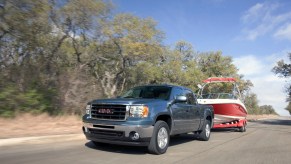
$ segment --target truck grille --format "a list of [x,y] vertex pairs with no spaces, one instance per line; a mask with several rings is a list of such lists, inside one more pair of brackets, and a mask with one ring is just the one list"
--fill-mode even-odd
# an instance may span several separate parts
[[91,116],[93,119],[97,119],[114,120],[125,120],[126,114],[126,105],[111,105],[105,104],[92,104],[91,111]]
[[124,132],[118,131],[101,130],[98,129],[88,129],[90,133],[97,135],[100,137],[104,136],[105,138],[105,136],[108,137],[114,137],[112,138],[117,137],[122,137],[124,136]]

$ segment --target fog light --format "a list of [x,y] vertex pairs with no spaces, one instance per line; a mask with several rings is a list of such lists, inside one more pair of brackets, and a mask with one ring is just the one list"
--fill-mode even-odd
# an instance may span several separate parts
[[130,132],[130,138],[133,140],[138,140],[140,137],[140,135],[136,132]]

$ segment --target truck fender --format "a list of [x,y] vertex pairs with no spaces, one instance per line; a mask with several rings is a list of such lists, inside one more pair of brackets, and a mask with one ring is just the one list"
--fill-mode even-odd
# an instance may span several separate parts
[[214,116],[212,111],[214,111],[209,108],[205,108],[207,109],[204,109],[201,119],[201,124],[200,122],[199,130],[202,130],[203,126],[205,122],[205,119],[206,121],[208,117],[208,120],[210,116],[210,120],[209,120],[211,123],[211,129],[213,126],[214,122],[213,118],[214,120]]
[[161,120],[167,123],[171,132],[173,125],[173,121],[171,115],[167,112],[163,112],[159,113],[158,115],[156,115],[153,123],[153,127],[157,121],[160,120]]

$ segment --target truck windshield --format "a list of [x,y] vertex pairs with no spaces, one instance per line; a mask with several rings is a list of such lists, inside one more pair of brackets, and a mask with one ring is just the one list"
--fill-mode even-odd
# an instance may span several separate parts
[[169,98],[171,90],[171,87],[165,86],[139,86],[141,87],[136,87],[129,90],[122,95],[121,98],[139,98],[156,99],[161,99],[166,100]]

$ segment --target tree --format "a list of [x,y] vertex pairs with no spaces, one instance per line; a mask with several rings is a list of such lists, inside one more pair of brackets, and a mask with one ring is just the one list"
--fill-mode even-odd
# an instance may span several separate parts
[[264,114],[273,114],[278,115],[275,111],[275,109],[270,105],[263,105],[259,107],[263,115]]
[[232,62],[232,58],[228,56],[224,56],[223,57],[222,52],[210,52],[206,53],[203,53],[199,54],[198,62],[200,70],[208,77],[233,77],[237,75],[237,72],[238,70]]
[[[273,72],[281,77],[282,77],[286,78],[291,77],[291,64],[284,63],[286,62],[283,60],[279,60],[281,61],[278,61],[276,66],[272,69]],[[291,60],[291,53],[289,53],[288,55],[290,62]]]
[[109,1],[97,0],[68,0],[64,1],[48,0],[1,0],[0,5],[0,116],[12,116],[16,113],[26,112],[30,111],[34,113],[47,112],[51,114],[66,113],[80,114],[83,110],[84,102],[97,98],[110,97],[116,96],[125,89],[141,84],[166,83],[181,85],[196,90],[198,85],[203,79],[213,76],[231,76],[237,78],[243,89],[247,91],[251,85],[250,81],[243,80],[243,76],[237,74],[237,68],[233,65],[231,57],[223,56],[221,52],[213,52],[199,53],[194,51],[193,46],[185,41],[179,41],[172,47],[163,45],[164,33],[157,28],[157,22],[150,18],[142,18],[129,14],[114,14],[112,5]]
[[257,95],[253,93],[251,93],[246,95],[244,103],[248,111],[248,114],[260,115],[261,114],[273,114],[278,115],[275,110],[271,105],[265,105],[259,106],[258,104],[259,102],[257,98]]
[[239,75],[237,67],[233,64],[232,58],[229,56],[224,56],[223,57],[222,52],[218,51],[219,52],[216,52],[198,53],[196,58],[198,69],[199,69],[203,72],[204,76],[204,78],[213,77],[232,77],[236,78],[238,84],[242,95],[247,95],[250,89],[253,85],[250,80],[245,80],[243,79],[243,75]]
[[96,57],[100,60],[93,60],[89,63],[90,69],[101,85],[104,93],[107,97],[112,97],[123,91],[125,87],[132,83],[130,80],[131,71],[134,71],[137,66],[147,62],[153,62],[158,59],[162,50],[161,45],[161,39],[163,36],[162,32],[156,28],[156,22],[149,18],[142,19],[129,14],[120,14],[115,16],[113,20],[109,21],[107,25],[102,32],[103,38],[100,42],[96,42],[95,51]]
[[[110,10],[110,5],[100,0],[85,0],[81,2],[73,0],[67,1],[63,4],[55,4],[55,0],[14,0],[5,0],[1,2],[0,18],[0,95],[4,95],[8,99],[2,98],[0,103],[7,107],[5,111],[9,110],[11,114],[18,111],[23,111],[26,105],[20,102],[16,109],[9,106],[8,96],[14,102],[21,101],[18,97],[25,97],[25,100],[32,103],[33,108],[37,108],[35,104],[44,104],[26,100],[29,97],[42,103],[42,98],[50,104],[44,110],[42,106],[38,107],[46,112],[52,113],[60,113],[66,105],[69,113],[83,109],[81,104],[89,98],[83,96],[86,89],[91,87],[86,85],[91,82],[87,72],[86,65],[90,56],[89,51],[90,45],[92,48],[92,39],[95,34],[98,36],[100,22],[104,22]],[[81,90],[80,94],[80,88],[86,88]],[[94,82],[91,86],[95,86]],[[12,94],[11,96],[6,94]],[[69,97],[71,101],[68,101]]]
[[259,102],[257,98],[257,95],[253,93],[248,94],[245,98],[245,99],[244,103],[247,109],[249,114],[261,114],[259,108],[258,102]]
[[[280,77],[285,78],[290,78],[291,76],[291,63],[285,63],[285,61],[283,60],[279,60],[281,61],[278,61],[276,66],[272,69],[273,72]],[[291,84],[287,84],[286,88],[286,92],[288,96],[287,97],[286,101],[289,103],[288,105],[285,109],[289,111],[290,115],[291,113]],[[290,61],[288,62],[291,62],[291,53],[289,53],[288,56]]]
[[[0,97],[1,110],[0,115],[11,116],[15,113],[23,111],[26,112],[31,110],[38,111],[43,111],[51,113],[55,113],[57,104],[54,106],[50,105],[58,101],[56,93],[54,89],[56,84],[54,78],[44,78],[49,74],[46,67],[43,64],[48,54],[49,48],[55,40],[51,36],[52,27],[50,24],[50,18],[48,13],[50,13],[51,5],[48,1],[43,0],[37,1],[39,0],[6,0],[1,1],[0,16],[0,87]],[[53,65],[55,69],[57,65]]]
[[[191,88],[196,91],[197,85],[203,78],[202,72],[198,69],[196,61],[194,59],[194,51],[191,44],[184,41],[180,41],[175,44],[174,48],[168,47],[163,48],[158,60],[151,62],[143,63],[142,66],[143,67],[142,72],[145,72],[145,78],[151,80],[147,83],[164,83],[180,85],[185,86]],[[142,73],[138,74],[141,75]]]
[[59,84],[57,89],[59,92],[60,98],[60,107],[64,113],[75,113],[80,114],[83,110],[83,102],[98,97],[103,97],[102,89],[99,85],[99,81],[95,79],[90,72],[90,68],[89,66],[91,62],[102,60],[96,52],[96,46],[103,37],[102,30],[105,28],[106,24],[112,16],[112,4],[108,2],[108,3],[101,0],[85,0],[81,1],[75,0],[70,0],[59,6],[55,4],[51,13],[53,30],[53,36],[59,39],[54,43],[58,49],[53,49],[52,56],[49,58],[61,65],[61,67],[57,76]]
[[194,59],[195,51],[194,53],[193,46],[191,44],[185,41],[180,41],[176,43],[174,50],[175,51],[180,54],[178,55],[181,57],[182,61],[189,61]]

